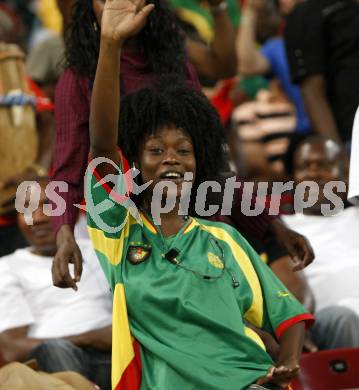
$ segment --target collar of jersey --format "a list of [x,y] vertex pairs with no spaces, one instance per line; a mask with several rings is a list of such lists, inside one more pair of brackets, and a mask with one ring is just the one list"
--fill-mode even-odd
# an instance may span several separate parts
[[[143,212],[142,210],[140,213],[143,224],[146,229],[147,230],[151,233],[155,235],[159,235],[159,229],[154,223],[151,217]],[[197,226],[199,225],[195,218],[189,216],[188,220],[185,225],[181,228],[181,234],[183,235],[187,234],[191,231]]]

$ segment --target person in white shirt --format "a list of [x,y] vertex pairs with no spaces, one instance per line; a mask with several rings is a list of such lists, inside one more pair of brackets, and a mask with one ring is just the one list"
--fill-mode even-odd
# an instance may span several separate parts
[[43,213],[43,206],[47,200],[42,190],[39,207],[33,214],[33,226],[27,225],[22,214],[18,214],[18,222],[21,230],[31,247],[18,250],[10,255],[0,258],[0,353],[6,363],[13,361],[23,362],[31,358],[36,358],[40,370],[47,372],[67,371],[69,370],[78,372],[98,385],[104,390],[110,389],[112,298],[106,281],[89,240],[83,239],[78,241],[84,260],[82,278],[78,285],[78,291],[55,288],[52,283],[51,270],[53,257],[56,252],[55,238],[49,218]]
[[352,136],[351,150],[350,171],[349,186],[349,190],[348,197],[349,201],[356,205],[359,205],[359,107],[355,117]]
[[[347,184],[348,174],[348,161],[344,149],[333,141],[317,134],[307,138],[294,148],[292,158],[293,176],[297,189],[299,184],[305,181],[313,181],[318,184],[319,191],[307,191],[304,196],[305,201],[312,200],[311,205],[303,209],[301,213],[283,217],[284,222],[291,228],[306,236],[310,241],[316,255],[315,261],[303,271],[314,294],[317,311],[333,305],[338,305],[349,308],[359,315],[359,288],[358,284],[359,266],[359,207],[348,207],[333,216],[323,215],[324,205],[329,205],[333,208],[333,201],[344,206],[347,195],[347,191],[334,193],[330,197],[324,188],[328,182],[338,181]],[[314,203],[314,195],[318,200]]]

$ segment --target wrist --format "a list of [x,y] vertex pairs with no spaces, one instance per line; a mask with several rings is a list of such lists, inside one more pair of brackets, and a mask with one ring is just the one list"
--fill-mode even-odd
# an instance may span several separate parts
[[276,367],[284,366],[287,367],[291,368],[299,365],[299,359],[295,357],[291,357],[281,358],[280,355],[276,363]]
[[105,48],[111,50],[116,50],[120,49],[123,45],[125,40],[124,38],[116,38],[110,37],[105,34],[104,34],[102,35],[101,36],[101,40],[100,44],[102,48]]
[[59,245],[63,243],[64,241],[68,241],[71,239],[73,239],[73,231],[70,225],[64,224],[66,225],[62,225],[58,231],[56,238],[57,245]]
[[244,24],[249,24],[256,23],[257,21],[257,13],[253,8],[247,7],[243,10],[243,13],[241,17],[241,23]]

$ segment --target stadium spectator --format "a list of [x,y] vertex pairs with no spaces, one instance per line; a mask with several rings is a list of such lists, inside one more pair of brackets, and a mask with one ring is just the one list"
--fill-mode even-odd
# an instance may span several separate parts
[[237,67],[237,60],[235,48],[236,26],[238,22],[238,12],[236,0],[212,0],[205,3],[200,3],[194,0],[185,1],[179,0],[170,0],[169,2],[178,18],[180,25],[186,36],[186,47],[189,58],[196,68],[198,74],[202,85],[212,84],[221,79],[229,78],[236,75]]
[[[250,0],[245,2],[238,40],[238,46],[239,66],[241,74],[246,75],[258,75],[258,74],[276,77],[280,82],[282,88],[287,97],[295,105],[297,122],[295,129],[297,133],[305,134],[311,131],[310,123],[305,110],[299,87],[292,83],[283,37],[278,35],[267,40],[260,49],[257,48],[256,35],[256,30],[261,28],[258,18],[260,13],[270,5],[274,8],[274,1],[260,0]],[[280,2],[279,8],[282,14],[286,14],[290,8],[286,2]]]
[[355,112],[359,104],[359,96],[354,86],[359,85],[359,4],[357,0],[340,1],[336,0],[309,0],[307,1],[292,1],[293,4],[297,3],[287,19],[285,34],[287,52],[293,81],[300,85],[304,102],[314,130],[331,138],[338,142],[350,143]]
[[293,172],[293,176],[297,187],[303,182],[309,181],[313,184],[305,188],[303,201],[299,192],[296,194],[297,206],[303,210],[297,210],[297,214],[290,216],[284,216],[283,219],[288,226],[299,231],[310,239],[316,254],[316,261],[304,271],[308,281],[314,293],[317,310],[323,309],[332,305],[340,305],[349,307],[359,315],[359,290],[357,282],[359,267],[357,256],[359,249],[357,234],[359,230],[359,207],[348,207],[341,211],[340,209],[347,197],[346,187],[348,179],[348,162],[344,149],[330,139],[320,135],[315,135],[304,140],[294,147],[292,157],[289,161],[289,170]]
[[[254,383],[275,383],[274,388],[286,387],[298,371],[298,359],[304,334],[304,322],[313,319],[276,278],[235,230],[224,224],[209,222],[193,217],[199,213],[193,202],[200,183],[219,175],[223,158],[223,132],[218,116],[205,97],[182,83],[166,83],[157,89],[144,89],[128,96],[120,102],[119,63],[118,51],[125,40],[133,36],[154,8],[151,4],[144,7],[140,14],[123,1],[106,2],[103,20],[101,47],[91,104],[90,133],[91,158],[106,157],[121,168],[127,159],[140,168],[142,183],[152,182],[135,202],[142,212],[135,217],[131,216],[124,203],[115,203],[100,215],[111,231],[100,228],[93,203],[88,202],[87,209],[90,236],[114,295],[115,316],[122,324],[114,338],[113,351],[115,359],[121,359],[128,347],[132,352],[126,366],[113,364],[113,386],[126,382],[127,370],[134,372],[141,352],[142,372],[137,372],[141,387],[176,388],[198,387],[205,388],[245,388]],[[117,180],[115,191],[105,182],[117,171],[113,164],[99,164],[93,160],[91,183],[86,192],[87,200],[109,201],[123,183]],[[253,333],[243,327],[243,318],[272,332],[276,329],[280,345],[278,364],[272,370],[262,358],[270,356],[262,349],[257,349],[259,340]],[[161,222],[150,216],[154,185],[167,180],[171,182],[165,196],[155,200],[174,199],[174,209],[160,214]],[[194,190],[188,193],[190,206],[187,218],[179,214],[185,172],[192,173],[190,181]],[[250,316],[246,316],[245,294],[237,294],[237,288],[248,284],[252,294]],[[248,271],[258,283],[256,292],[249,286]],[[129,321],[127,326],[122,319],[127,307]],[[224,328],[227,337],[217,338]],[[253,304],[261,294],[259,306]],[[140,280],[144,288],[137,288]],[[193,344],[193,332],[197,340]],[[161,372],[154,368],[162,366]],[[123,230],[115,232],[122,225]],[[217,372],[227,372],[219,376]]]
[[[13,254],[0,258],[0,275],[1,279],[0,290],[0,350],[5,362],[17,361],[22,362],[32,358],[36,359],[40,370],[50,373],[69,370],[78,372],[100,386],[104,390],[110,390],[110,369],[112,297],[89,240],[82,240],[79,244],[84,258],[83,273],[78,292],[58,289],[52,285],[51,274],[52,261],[56,248],[55,238],[49,218],[44,213],[43,208],[48,202],[44,192],[47,182],[41,181],[41,195],[38,209],[32,215],[34,225],[27,225],[24,215],[18,214],[19,227],[32,247],[17,250]],[[35,197],[36,187],[30,187],[23,204],[29,204],[30,196]]]
[[[275,274],[295,297],[309,310],[315,313],[315,322],[308,333],[304,345],[304,350],[308,352],[313,352],[320,350],[343,348],[359,348],[359,316],[350,308],[338,305],[328,306],[320,310],[315,310],[315,301],[313,292],[307,281],[306,276],[303,271],[292,273],[292,262],[286,251],[273,239],[265,242],[262,242],[252,237],[248,237],[250,243],[272,270]],[[259,333],[269,352],[275,356],[278,350],[278,346],[276,342],[270,335],[260,331]]]
[[26,244],[16,225],[16,214],[13,200],[15,196],[17,186],[24,180],[31,180],[37,177],[46,176],[51,163],[52,155],[52,145],[54,130],[53,105],[44,93],[33,81],[28,79],[24,69],[24,53],[15,45],[9,43],[22,43],[22,22],[11,10],[8,6],[1,4],[0,9],[0,99],[1,131],[1,158],[2,170],[0,177],[0,257],[5,255]]
[[[89,145],[89,123],[91,91],[98,58],[100,35],[100,26],[104,2],[97,0],[89,1],[79,0],[74,4],[73,22],[69,29],[66,48],[67,68],[58,83],[56,97],[56,138],[53,179],[67,182],[70,190],[62,195],[67,205],[66,212],[61,216],[52,218],[57,236],[58,251],[55,257],[53,270],[54,282],[57,286],[74,288],[80,277],[81,255],[76,245],[73,235],[73,227],[78,215],[78,209],[72,205],[80,203],[83,198],[83,181],[88,159]],[[194,69],[186,59],[183,37],[179,34],[177,25],[171,12],[159,1],[149,23],[137,36],[126,43],[121,55],[121,74],[122,94],[127,94],[148,86],[153,86],[159,75],[169,73],[179,78],[186,78],[190,86],[201,89]],[[241,219],[236,224],[239,229],[249,230],[263,236],[270,231],[287,247],[291,255],[301,260],[303,265],[313,261],[313,254],[302,238],[287,230],[279,222],[273,223],[273,219],[265,215],[254,218],[247,218],[240,212]],[[69,262],[75,262],[75,278],[71,278],[66,268]],[[84,35],[89,39],[83,40]],[[146,55],[142,55],[145,49]]]

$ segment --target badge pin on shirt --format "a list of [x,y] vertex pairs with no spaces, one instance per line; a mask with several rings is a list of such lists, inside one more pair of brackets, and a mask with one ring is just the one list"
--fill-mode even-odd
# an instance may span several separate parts
[[127,254],[127,258],[130,263],[134,265],[138,265],[142,263],[148,259],[151,253],[152,248],[150,246],[132,245],[131,245],[128,250]]

